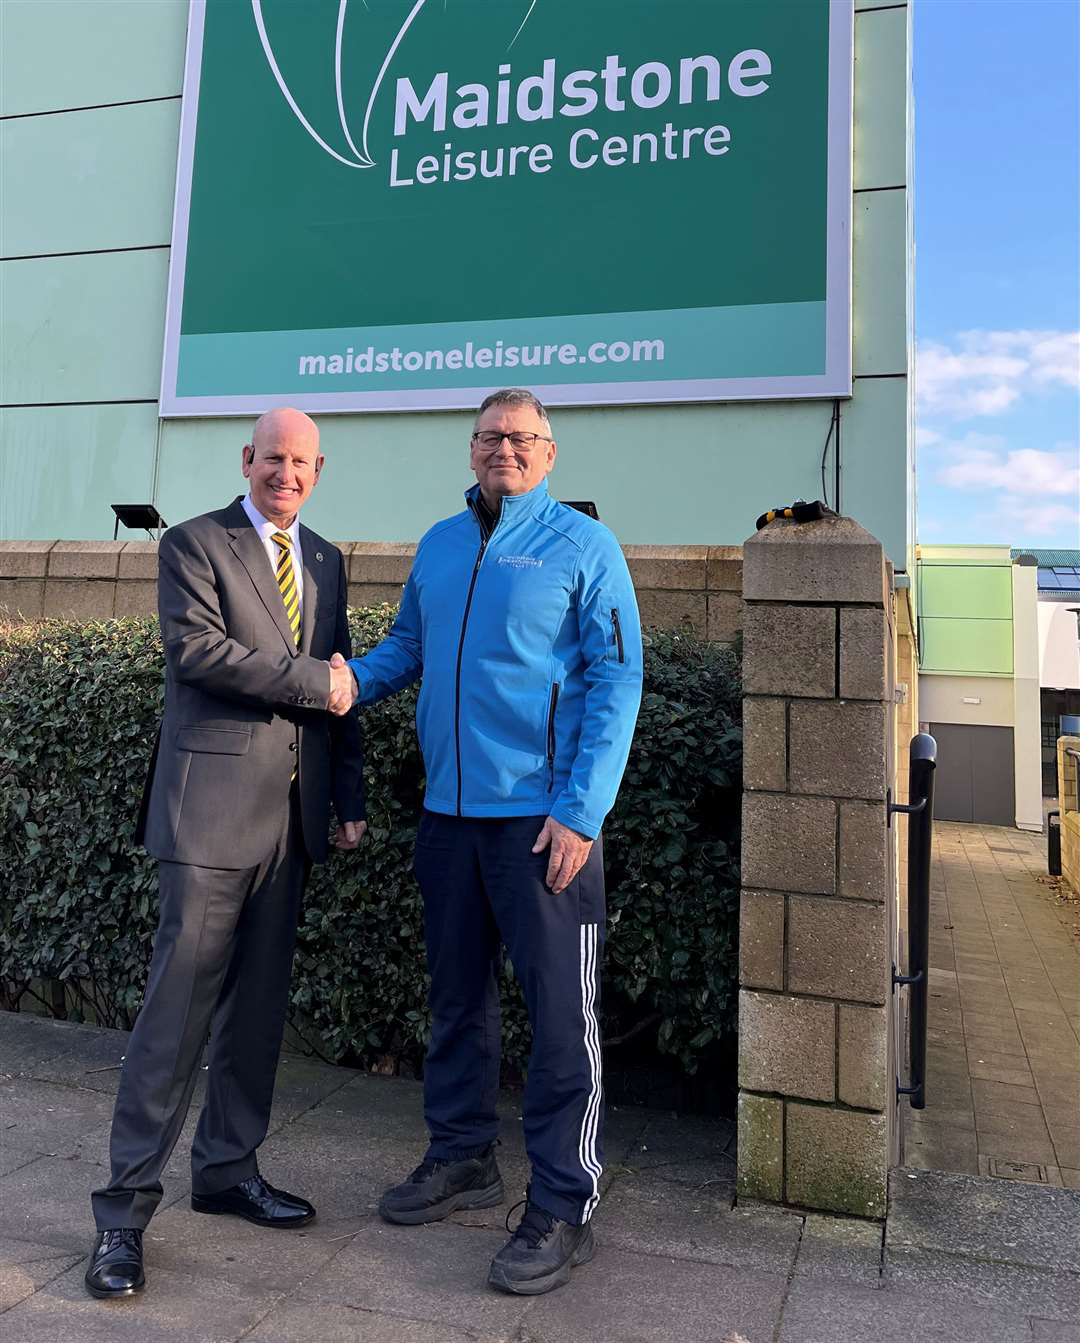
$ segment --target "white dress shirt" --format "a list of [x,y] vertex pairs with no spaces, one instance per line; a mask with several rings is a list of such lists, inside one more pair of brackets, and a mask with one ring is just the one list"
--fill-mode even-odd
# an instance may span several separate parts
[[293,569],[301,616],[303,611],[303,563],[299,532],[299,519],[297,514],[289,528],[281,528],[264,517],[253,504],[249,495],[242,500],[242,507],[260,537],[269,560],[272,572],[276,575],[280,552],[279,548],[271,538],[275,532],[281,531],[289,536],[292,544]]

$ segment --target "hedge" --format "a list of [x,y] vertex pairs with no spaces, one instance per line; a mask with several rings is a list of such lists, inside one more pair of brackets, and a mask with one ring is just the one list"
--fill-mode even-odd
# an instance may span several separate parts
[[[162,697],[162,653],[156,620],[128,620],[82,623],[56,621],[0,627],[0,866],[8,882],[0,910],[0,1006],[15,1008],[27,993],[37,994],[49,1009],[125,1029],[135,1018],[145,981],[157,916],[155,866],[131,839]],[[739,666],[734,653],[685,634],[651,632],[646,635],[645,688],[635,741],[618,801],[604,829],[610,927],[604,981],[604,1034],[615,1041],[632,1036],[677,1058],[690,1073],[711,1044],[734,1030],[737,992],[738,838],[741,747]],[[364,712],[369,832],[360,850],[315,869],[305,902],[292,990],[291,1021],[330,1058],[386,1070],[419,1065],[428,1028],[420,898],[410,868],[424,779],[413,727],[415,694],[407,692]],[[507,969],[504,997],[504,1054],[511,1067],[520,1067],[528,1051],[528,1027],[520,997]],[[355,647],[361,652],[382,638],[395,612],[385,606],[349,612]]]

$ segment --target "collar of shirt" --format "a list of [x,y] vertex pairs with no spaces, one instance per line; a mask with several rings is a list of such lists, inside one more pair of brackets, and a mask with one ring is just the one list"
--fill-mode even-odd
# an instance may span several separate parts
[[288,528],[281,528],[264,517],[254,505],[249,495],[242,499],[241,503],[249,520],[259,535],[272,570],[276,574],[279,550],[271,538],[275,532],[282,531],[289,536],[292,543],[293,565],[296,585],[301,611],[303,610],[303,562],[300,539],[298,514]]

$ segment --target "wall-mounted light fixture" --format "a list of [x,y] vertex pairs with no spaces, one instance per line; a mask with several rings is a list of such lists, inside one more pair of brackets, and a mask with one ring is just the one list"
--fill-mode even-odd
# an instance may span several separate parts
[[[111,507],[116,517],[114,529],[114,541],[118,536],[118,529],[122,522],[126,528],[146,530],[150,539],[159,539],[161,530],[168,525],[153,504],[112,504]],[[158,538],[149,535],[153,529],[158,530]]]

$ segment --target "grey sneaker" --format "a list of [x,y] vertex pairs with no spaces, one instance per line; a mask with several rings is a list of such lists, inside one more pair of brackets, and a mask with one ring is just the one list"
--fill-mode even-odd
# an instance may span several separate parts
[[495,1156],[495,1144],[478,1157],[453,1160],[425,1159],[405,1181],[385,1191],[378,1205],[379,1214],[385,1220],[396,1224],[415,1225],[441,1220],[455,1211],[493,1207],[504,1200],[504,1187]]
[[596,1252],[591,1225],[574,1225],[553,1216],[527,1198],[525,1212],[511,1238],[493,1259],[487,1280],[491,1287],[504,1292],[527,1295],[543,1294],[569,1282],[571,1268],[591,1260]]

